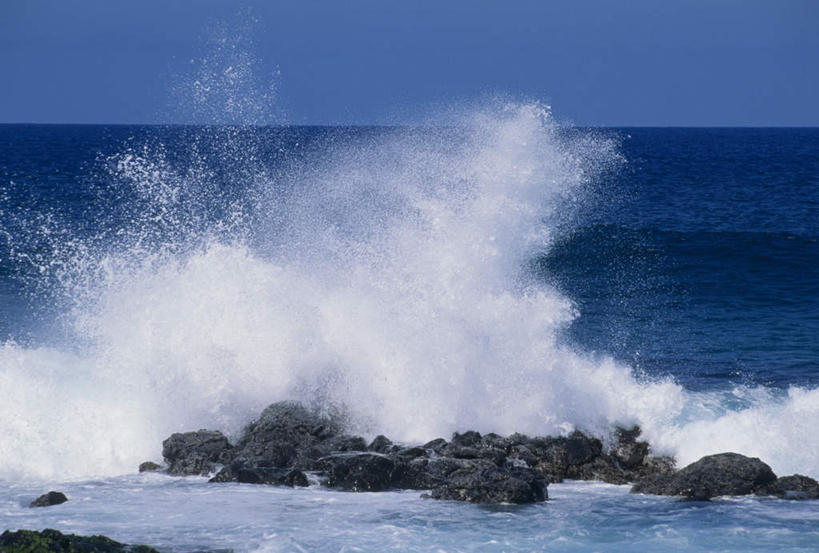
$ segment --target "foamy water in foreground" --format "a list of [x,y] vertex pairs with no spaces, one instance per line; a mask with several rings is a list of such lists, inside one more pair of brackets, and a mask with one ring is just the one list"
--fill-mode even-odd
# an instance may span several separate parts
[[421,499],[418,492],[346,493],[317,488],[295,489],[239,484],[208,484],[204,478],[177,478],[146,474],[61,484],[70,501],[50,508],[30,509],[26,505],[44,489],[42,485],[0,484],[0,528],[54,528],[67,533],[92,534],[100,533],[126,543],[143,543],[177,553],[230,549],[238,552],[283,552],[400,551],[467,552],[595,551],[604,552],[641,551],[649,552],[688,551],[814,551],[819,540],[819,511],[813,502],[797,502],[774,499],[724,499],[706,503],[680,503],[676,499],[628,494],[628,487],[595,483],[569,482],[549,486],[550,502],[525,506],[485,506]]

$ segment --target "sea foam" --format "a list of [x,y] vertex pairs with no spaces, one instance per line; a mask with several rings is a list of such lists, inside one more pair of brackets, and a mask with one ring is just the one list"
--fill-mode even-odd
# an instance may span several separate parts
[[186,159],[170,159],[161,143],[128,150],[107,160],[111,178],[134,192],[131,211],[102,237],[85,240],[54,265],[67,336],[77,345],[23,346],[10,342],[0,347],[0,457],[1,476],[32,478],[96,476],[132,472],[140,461],[160,458],[161,441],[172,432],[209,427],[234,435],[269,402],[291,398],[345,415],[352,431],[415,443],[467,429],[505,433],[558,434],[577,427],[605,438],[614,425],[640,424],[658,453],[674,453],[683,465],[705,454],[728,450],[760,456],[778,471],[819,475],[819,441],[811,423],[819,418],[819,390],[792,389],[784,398],[764,389],[737,389],[724,394],[688,392],[670,379],[647,379],[609,357],[578,351],[564,340],[564,330],[578,314],[570,299],[532,276],[527,267],[533,256],[547,251],[557,234],[570,228],[594,185],[622,163],[613,140],[557,125],[541,104],[500,103],[448,119],[444,127],[395,130],[335,142],[309,160],[291,160],[275,172],[260,159],[264,134],[228,128],[201,130],[222,147],[218,162],[232,179],[229,191],[220,186],[199,148],[192,147]]

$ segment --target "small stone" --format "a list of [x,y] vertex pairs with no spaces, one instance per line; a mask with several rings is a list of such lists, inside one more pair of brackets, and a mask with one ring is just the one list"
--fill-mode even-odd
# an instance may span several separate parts
[[151,472],[160,470],[161,466],[158,464],[150,461],[146,461],[139,465],[139,473],[146,472]]
[[40,496],[29,505],[31,507],[46,507],[61,504],[67,502],[68,498],[61,492],[51,491]]

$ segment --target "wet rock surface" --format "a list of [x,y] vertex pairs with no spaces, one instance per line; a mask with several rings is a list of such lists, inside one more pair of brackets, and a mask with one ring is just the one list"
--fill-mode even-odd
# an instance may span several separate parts
[[410,489],[426,491],[431,498],[487,503],[529,503],[546,500],[548,483],[561,481],[565,478],[596,479],[619,484],[673,470],[673,460],[650,457],[648,443],[639,441],[639,428],[618,431],[611,450],[605,451],[602,441],[579,432],[562,437],[530,437],[517,433],[507,437],[470,431],[453,434],[450,440],[439,438],[422,445],[395,444],[383,434],[368,443],[362,438],[344,433],[342,424],[333,418],[319,414],[296,402],[285,401],[272,404],[261,413],[259,419],[248,425],[234,446],[219,432],[206,430],[172,435],[163,444],[163,453],[171,475],[209,474],[221,468],[211,481],[298,486],[308,485],[306,472],[312,472],[325,486],[346,491],[381,491],[389,489]]
[[368,452],[358,452],[356,453],[343,453],[329,456],[319,460],[319,466],[326,471],[328,478],[326,483],[328,487],[349,491],[383,491],[394,487],[394,475],[397,463],[391,458],[383,454]]
[[668,474],[655,474],[641,480],[632,488],[633,492],[660,495],[680,496],[690,500],[704,501],[716,496],[741,495],[760,493],[764,494],[768,487],[778,479],[769,466],[757,458],[751,458],[735,453],[722,453],[704,457],[676,472]]
[[802,475],[797,474],[778,478],[775,482],[759,490],[758,495],[770,495],[779,497],[785,499],[819,499],[819,482],[812,478]]
[[483,459],[468,463],[447,475],[442,483],[433,488],[428,497],[436,499],[443,499],[482,503],[531,503],[544,501],[547,497],[545,476],[534,470],[522,467],[501,467],[490,461]]
[[425,497],[483,503],[533,503],[548,499],[547,486],[567,479],[596,480],[616,484],[635,483],[631,492],[682,497],[689,500],[704,500],[723,495],[764,495],[792,499],[819,499],[819,483],[809,477],[796,475],[778,478],[764,461],[734,453],[712,454],[678,471],[672,457],[652,455],[649,443],[640,440],[640,427],[616,428],[607,443],[578,431],[559,437],[531,437],[517,433],[507,436],[469,431],[453,434],[450,440],[439,438],[420,445],[396,444],[381,434],[368,444],[363,438],[343,433],[343,425],[334,419],[317,413],[296,402],[278,402],[265,409],[258,420],[248,425],[234,447],[221,432],[204,430],[173,435],[162,444],[169,474],[209,474],[222,467],[210,482],[235,482],[306,487],[310,472],[325,486],[345,491],[372,492],[393,489],[425,490]]
[[32,502],[30,503],[29,507],[45,507],[62,504],[68,501],[68,498],[61,492],[51,491],[40,496]]
[[225,436],[220,431],[206,430],[201,430],[193,432],[177,433],[172,435],[163,442],[163,449],[162,453],[168,465],[168,473],[174,475],[207,475],[215,471],[218,465],[226,463],[230,460],[232,447]]
[[264,466],[250,465],[245,459],[237,459],[219,471],[209,482],[232,482],[289,486],[294,487],[305,487],[309,485],[306,475],[301,470]]
[[54,529],[46,529],[41,531],[20,530],[16,531],[5,531],[0,537],[0,550],[4,553],[44,553],[48,552],[65,553],[159,553],[154,549],[144,545],[137,545],[131,546],[117,542],[104,536],[81,536],[70,534],[64,534]]
[[158,464],[150,461],[146,461],[139,465],[138,469],[140,473],[145,472],[152,472],[161,470],[161,466]]

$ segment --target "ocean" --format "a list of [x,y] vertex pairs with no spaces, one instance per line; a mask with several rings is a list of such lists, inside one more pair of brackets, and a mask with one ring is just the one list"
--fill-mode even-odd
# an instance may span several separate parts
[[[761,458],[778,474],[819,475],[819,132],[808,128],[581,128],[559,123],[541,104],[500,104],[448,114],[443,124],[409,127],[0,125],[0,499],[0,529],[56,529],[151,545],[163,551],[816,551],[819,545],[819,503],[763,498],[723,498],[704,503],[630,494],[628,487],[583,481],[549,485],[549,502],[525,506],[487,506],[423,500],[418,492],[344,493],[316,487],[297,490],[136,473],[140,461],[161,461],[161,441],[173,432],[213,427],[233,437],[269,403],[287,398],[344,414],[351,431],[415,444],[463,430],[557,436],[577,428],[607,440],[616,425],[639,424],[655,453],[674,455],[680,467],[710,453],[733,451]],[[70,502],[46,509],[27,509],[28,502],[51,488],[66,492]]]

